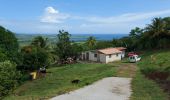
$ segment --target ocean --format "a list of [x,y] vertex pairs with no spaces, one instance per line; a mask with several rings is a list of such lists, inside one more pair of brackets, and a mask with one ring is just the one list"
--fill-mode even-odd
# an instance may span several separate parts
[[[88,37],[92,36],[96,38],[96,40],[101,41],[106,41],[110,40],[117,39],[128,36],[128,34],[71,34],[71,41],[79,42],[84,41],[86,41]],[[16,38],[17,37],[19,42],[27,42],[31,41],[34,37],[38,36],[42,36],[46,38],[48,38],[48,40],[52,41],[56,41],[57,39],[57,34],[16,34]]]
[[96,38],[96,40],[102,41],[103,39],[105,41],[110,40],[117,39],[128,36],[128,34],[72,34],[71,37],[72,42],[73,41],[77,41],[75,42],[80,41],[86,41],[88,37],[92,36]]

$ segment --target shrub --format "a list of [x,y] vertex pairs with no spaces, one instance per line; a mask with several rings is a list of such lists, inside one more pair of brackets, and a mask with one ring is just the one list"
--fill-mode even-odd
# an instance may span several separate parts
[[21,73],[16,70],[16,64],[14,64],[9,61],[3,61],[5,62],[0,62],[0,99],[14,90],[18,84],[18,80],[19,80],[21,75],[19,74]]
[[48,63],[48,54],[45,49],[41,48],[34,47],[30,47],[30,50],[29,51],[25,50],[22,51],[23,55],[23,65],[18,68],[19,69],[23,71],[32,71],[37,70],[41,67],[46,66]]

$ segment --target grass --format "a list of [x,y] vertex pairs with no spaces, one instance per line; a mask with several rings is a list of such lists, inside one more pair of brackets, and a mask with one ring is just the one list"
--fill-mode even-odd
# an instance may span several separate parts
[[[5,98],[7,100],[35,100],[46,99],[74,90],[82,87],[88,84],[90,84],[96,81],[105,77],[110,77],[116,74],[116,69],[115,67],[111,65],[101,64],[76,64],[72,65],[68,65],[63,67],[58,68],[54,68],[48,69],[48,73],[49,72],[45,78],[39,79],[33,81],[29,81],[24,84],[17,89],[15,90],[13,94]],[[77,84],[72,84],[71,81],[75,79],[79,79],[80,81],[80,83],[76,85]]]
[[131,100],[168,100],[168,97],[159,86],[160,85],[156,84],[157,83],[153,81],[148,79],[143,75],[139,72],[138,72],[132,81],[132,87],[133,93],[131,97]]
[[[144,73],[141,72],[141,70],[146,70],[144,69],[151,68],[160,70],[164,70],[163,71],[169,67],[170,58],[170,51],[155,51],[153,52],[147,52],[142,55],[142,61],[140,61],[137,65],[132,63],[128,63],[125,59],[123,62],[116,62],[108,64],[101,64],[91,63],[67,65],[67,66],[52,68],[48,69],[48,73],[49,72],[45,78],[38,79],[33,81],[29,81],[24,84],[17,89],[15,90],[13,94],[5,98],[7,100],[33,100],[48,99],[54,96],[55,96],[66,93],[70,91],[75,90],[82,87],[92,83],[105,77],[117,76],[120,77],[129,77],[133,78],[132,83],[132,87],[133,93],[130,99],[133,100],[169,100],[168,96],[160,87],[154,80],[151,80],[145,77]],[[81,83],[77,84],[72,84],[71,81],[75,79],[79,79]],[[152,61],[151,56],[152,54],[155,58],[157,58]],[[149,69],[148,73],[152,72]]]
[[136,72],[137,69],[136,64],[127,62],[127,59],[122,60],[124,61],[113,62],[115,63],[110,63],[111,65],[116,66],[116,76],[119,77],[133,78],[135,76]]
[[151,51],[146,53],[142,55],[142,61],[141,61],[137,64],[139,68],[138,72],[137,73],[132,82],[132,87],[133,93],[131,97],[131,100],[169,100],[168,96],[169,95],[162,90],[164,89],[160,87],[160,84],[159,84],[154,80],[149,79],[144,75],[153,73],[153,71],[159,71],[164,72],[162,71],[167,71],[166,69],[170,67],[170,51],[169,51],[163,50],[165,51],[157,51],[151,52]]

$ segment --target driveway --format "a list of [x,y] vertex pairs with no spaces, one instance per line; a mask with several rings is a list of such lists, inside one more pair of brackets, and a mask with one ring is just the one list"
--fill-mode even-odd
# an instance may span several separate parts
[[52,100],[129,100],[130,94],[131,96],[131,88],[130,84],[132,79],[130,78],[111,77],[107,78],[105,78],[101,80],[96,82],[93,84],[77,90],[73,91],[69,93],[58,96],[51,99]]

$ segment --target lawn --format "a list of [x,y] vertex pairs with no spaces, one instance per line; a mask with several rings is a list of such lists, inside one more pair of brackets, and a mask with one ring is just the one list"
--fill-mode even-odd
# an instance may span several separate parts
[[[167,82],[169,82],[170,77],[169,75],[169,79],[167,78],[166,80],[164,79],[158,79],[160,78],[159,75],[162,78],[163,75],[160,74],[160,71],[162,73],[166,73],[168,72],[168,68],[170,68],[170,51],[166,50],[162,51],[157,51],[151,52],[151,51],[146,53],[142,55],[142,61],[141,61],[137,64],[139,68],[138,72],[137,73],[132,82],[132,85],[133,93],[131,97],[131,100],[169,100],[168,95],[168,90],[166,91],[164,90],[169,88],[166,86],[170,86],[170,84],[167,84]],[[153,74],[155,79],[151,79],[148,77],[149,75],[153,77]],[[154,75],[155,72],[159,72],[156,76],[156,74]],[[163,81],[163,85],[162,83]],[[165,82],[166,84],[164,84]]]
[[[56,96],[82,87],[92,83],[105,77],[110,77],[116,74],[116,67],[112,66],[114,65],[98,64],[94,64],[77,64],[69,65],[61,67],[52,68],[48,69],[48,73],[49,72],[45,78],[39,79],[33,81],[29,81],[24,84],[17,89],[15,90],[13,94],[5,98],[7,100],[33,100],[48,99],[54,96]],[[75,79],[79,79],[81,83],[77,84],[72,84],[71,81]]]

